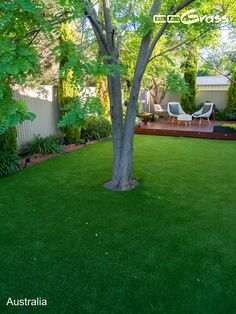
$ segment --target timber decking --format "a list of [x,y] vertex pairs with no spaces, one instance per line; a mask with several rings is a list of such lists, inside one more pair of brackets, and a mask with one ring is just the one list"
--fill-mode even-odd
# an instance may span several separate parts
[[135,129],[135,134],[147,134],[151,135],[174,136],[198,138],[219,139],[236,140],[236,134],[218,133],[213,133],[213,127],[215,124],[219,124],[219,122],[212,121],[210,126],[207,121],[203,121],[201,126],[199,126],[199,121],[197,120],[192,121],[191,125],[186,126],[184,125],[178,125],[176,121],[173,125],[173,123],[167,120],[163,119],[164,120],[160,120],[153,122],[148,122],[147,125],[144,125]]

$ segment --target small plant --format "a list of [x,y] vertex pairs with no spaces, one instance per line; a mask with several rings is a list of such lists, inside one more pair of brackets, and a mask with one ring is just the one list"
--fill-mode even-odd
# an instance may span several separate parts
[[96,140],[104,138],[110,136],[112,132],[111,128],[111,124],[110,121],[105,118],[106,117],[93,115],[86,120],[86,123],[84,127],[82,128],[81,137],[87,140]]
[[0,177],[9,175],[16,172],[20,171],[22,167],[21,164],[21,160],[19,156],[15,153],[10,151],[5,150],[1,150],[0,153]]
[[223,124],[224,127],[227,127],[231,129],[236,131],[236,125],[234,124]]
[[55,136],[51,136],[45,137],[44,138],[39,135],[32,140],[33,141],[28,142],[27,147],[28,152],[31,154],[39,153],[41,154],[58,153],[60,152],[62,148],[59,137]]

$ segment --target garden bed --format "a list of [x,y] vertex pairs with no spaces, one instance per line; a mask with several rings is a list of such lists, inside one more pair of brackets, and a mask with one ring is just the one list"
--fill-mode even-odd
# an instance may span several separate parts
[[63,153],[74,151],[82,148],[88,146],[86,145],[91,145],[104,140],[111,138],[112,137],[107,137],[105,138],[100,140],[96,140],[85,142],[85,144],[78,144],[80,145],[75,144],[71,144],[63,146],[62,152],[60,153],[41,154],[37,154],[27,155],[22,157],[22,167],[24,168],[32,166],[46,160],[50,159]]

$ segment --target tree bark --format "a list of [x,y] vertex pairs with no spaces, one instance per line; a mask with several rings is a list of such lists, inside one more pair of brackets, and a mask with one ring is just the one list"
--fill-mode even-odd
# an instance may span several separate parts
[[[110,77],[108,80],[109,91],[111,107],[111,112],[113,136],[113,149],[114,153],[113,160],[113,171],[112,180],[105,183],[105,186],[110,189],[122,191],[129,190],[136,186],[138,182],[133,177],[133,142],[136,113],[136,108],[138,100],[142,77],[145,70],[146,66],[140,62],[138,62],[133,81],[128,104],[124,126],[123,125],[123,119],[121,99],[121,90],[120,77],[119,72],[114,78]],[[119,101],[117,96],[113,98],[113,95],[119,95],[120,96]],[[139,59],[143,61],[143,53]],[[111,105],[114,104],[114,109]],[[119,112],[116,110],[120,108]]]

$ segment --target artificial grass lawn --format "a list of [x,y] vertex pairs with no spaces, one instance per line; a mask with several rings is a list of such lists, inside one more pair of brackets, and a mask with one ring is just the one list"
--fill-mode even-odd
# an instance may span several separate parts
[[[110,178],[111,173],[112,145],[111,141],[102,142],[74,152],[65,154],[27,169],[22,172],[0,180],[0,313],[159,313],[236,313],[235,283],[236,267],[236,157],[236,142],[226,141],[150,136],[135,136],[134,177],[140,180],[140,185],[131,191],[120,193],[105,190],[101,184]],[[5,308],[7,297],[18,298],[32,298],[39,297],[48,299],[48,308]]]

